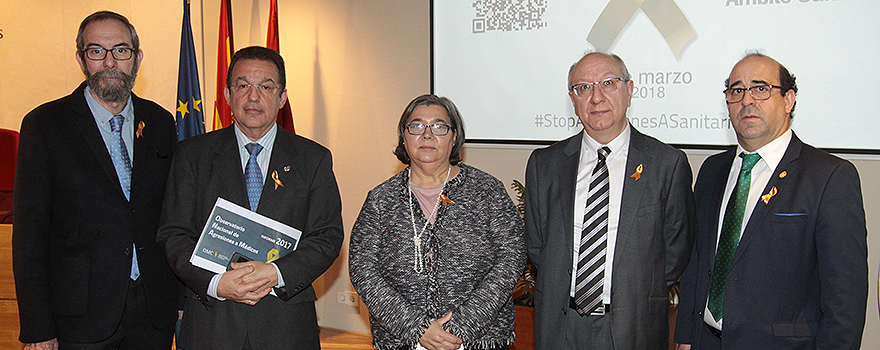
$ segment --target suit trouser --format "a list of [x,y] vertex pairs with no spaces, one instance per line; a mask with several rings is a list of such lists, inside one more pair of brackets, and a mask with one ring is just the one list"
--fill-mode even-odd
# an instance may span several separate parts
[[570,350],[614,350],[611,331],[611,316],[609,312],[604,315],[589,316],[580,316],[577,311],[569,308],[565,314],[565,325],[563,349]]
[[692,350],[721,350],[721,339],[712,332],[707,324],[700,322],[703,324],[701,326],[697,326],[698,329],[695,333],[694,345],[692,346]]
[[167,350],[171,348],[174,331],[175,327],[173,323],[165,329],[155,329],[151,322],[150,311],[147,305],[143,284],[139,280],[130,282],[122,318],[117,329],[108,339],[95,343],[72,343],[59,339],[59,350],[149,350],[156,349]]

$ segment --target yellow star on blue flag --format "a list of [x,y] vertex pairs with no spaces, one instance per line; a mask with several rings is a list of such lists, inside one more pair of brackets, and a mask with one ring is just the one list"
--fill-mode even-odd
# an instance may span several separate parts
[[178,107],[175,111],[180,112],[180,116],[181,120],[186,118],[186,114],[190,112],[189,111],[188,106],[189,102],[178,101]]

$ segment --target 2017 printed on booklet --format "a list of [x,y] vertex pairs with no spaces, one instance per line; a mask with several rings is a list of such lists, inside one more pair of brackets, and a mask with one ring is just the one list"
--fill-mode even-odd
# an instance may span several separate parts
[[271,262],[296,249],[301,236],[301,231],[218,197],[190,259],[192,265],[217,273],[222,273],[226,270],[234,254],[238,253],[253,261]]

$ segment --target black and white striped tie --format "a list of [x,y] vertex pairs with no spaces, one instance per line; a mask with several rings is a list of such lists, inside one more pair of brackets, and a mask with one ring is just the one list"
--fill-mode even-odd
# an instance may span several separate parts
[[578,258],[575,293],[575,301],[579,315],[587,315],[596,311],[599,306],[603,306],[602,298],[609,210],[609,194],[610,190],[608,170],[606,159],[611,150],[607,147],[603,147],[598,150],[598,161],[591,175],[587,202],[585,211]]

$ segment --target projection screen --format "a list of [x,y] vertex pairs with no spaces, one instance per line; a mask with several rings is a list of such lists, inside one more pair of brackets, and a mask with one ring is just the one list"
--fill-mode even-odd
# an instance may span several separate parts
[[880,76],[880,1],[868,0],[461,0],[432,2],[432,91],[452,99],[464,115],[468,142],[511,143],[545,143],[560,140],[582,130],[567,93],[567,73],[570,66],[586,52],[596,50],[616,53],[625,60],[636,87],[627,116],[633,126],[668,143],[689,147],[715,148],[736,143],[728,118],[722,90],[733,65],[748,52],[758,51],[777,59],[796,75],[799,89],[792,127],[801,138],[818,147],[851,153],[880,153],[880,118],[876,117],[880,105],[874,84]]

